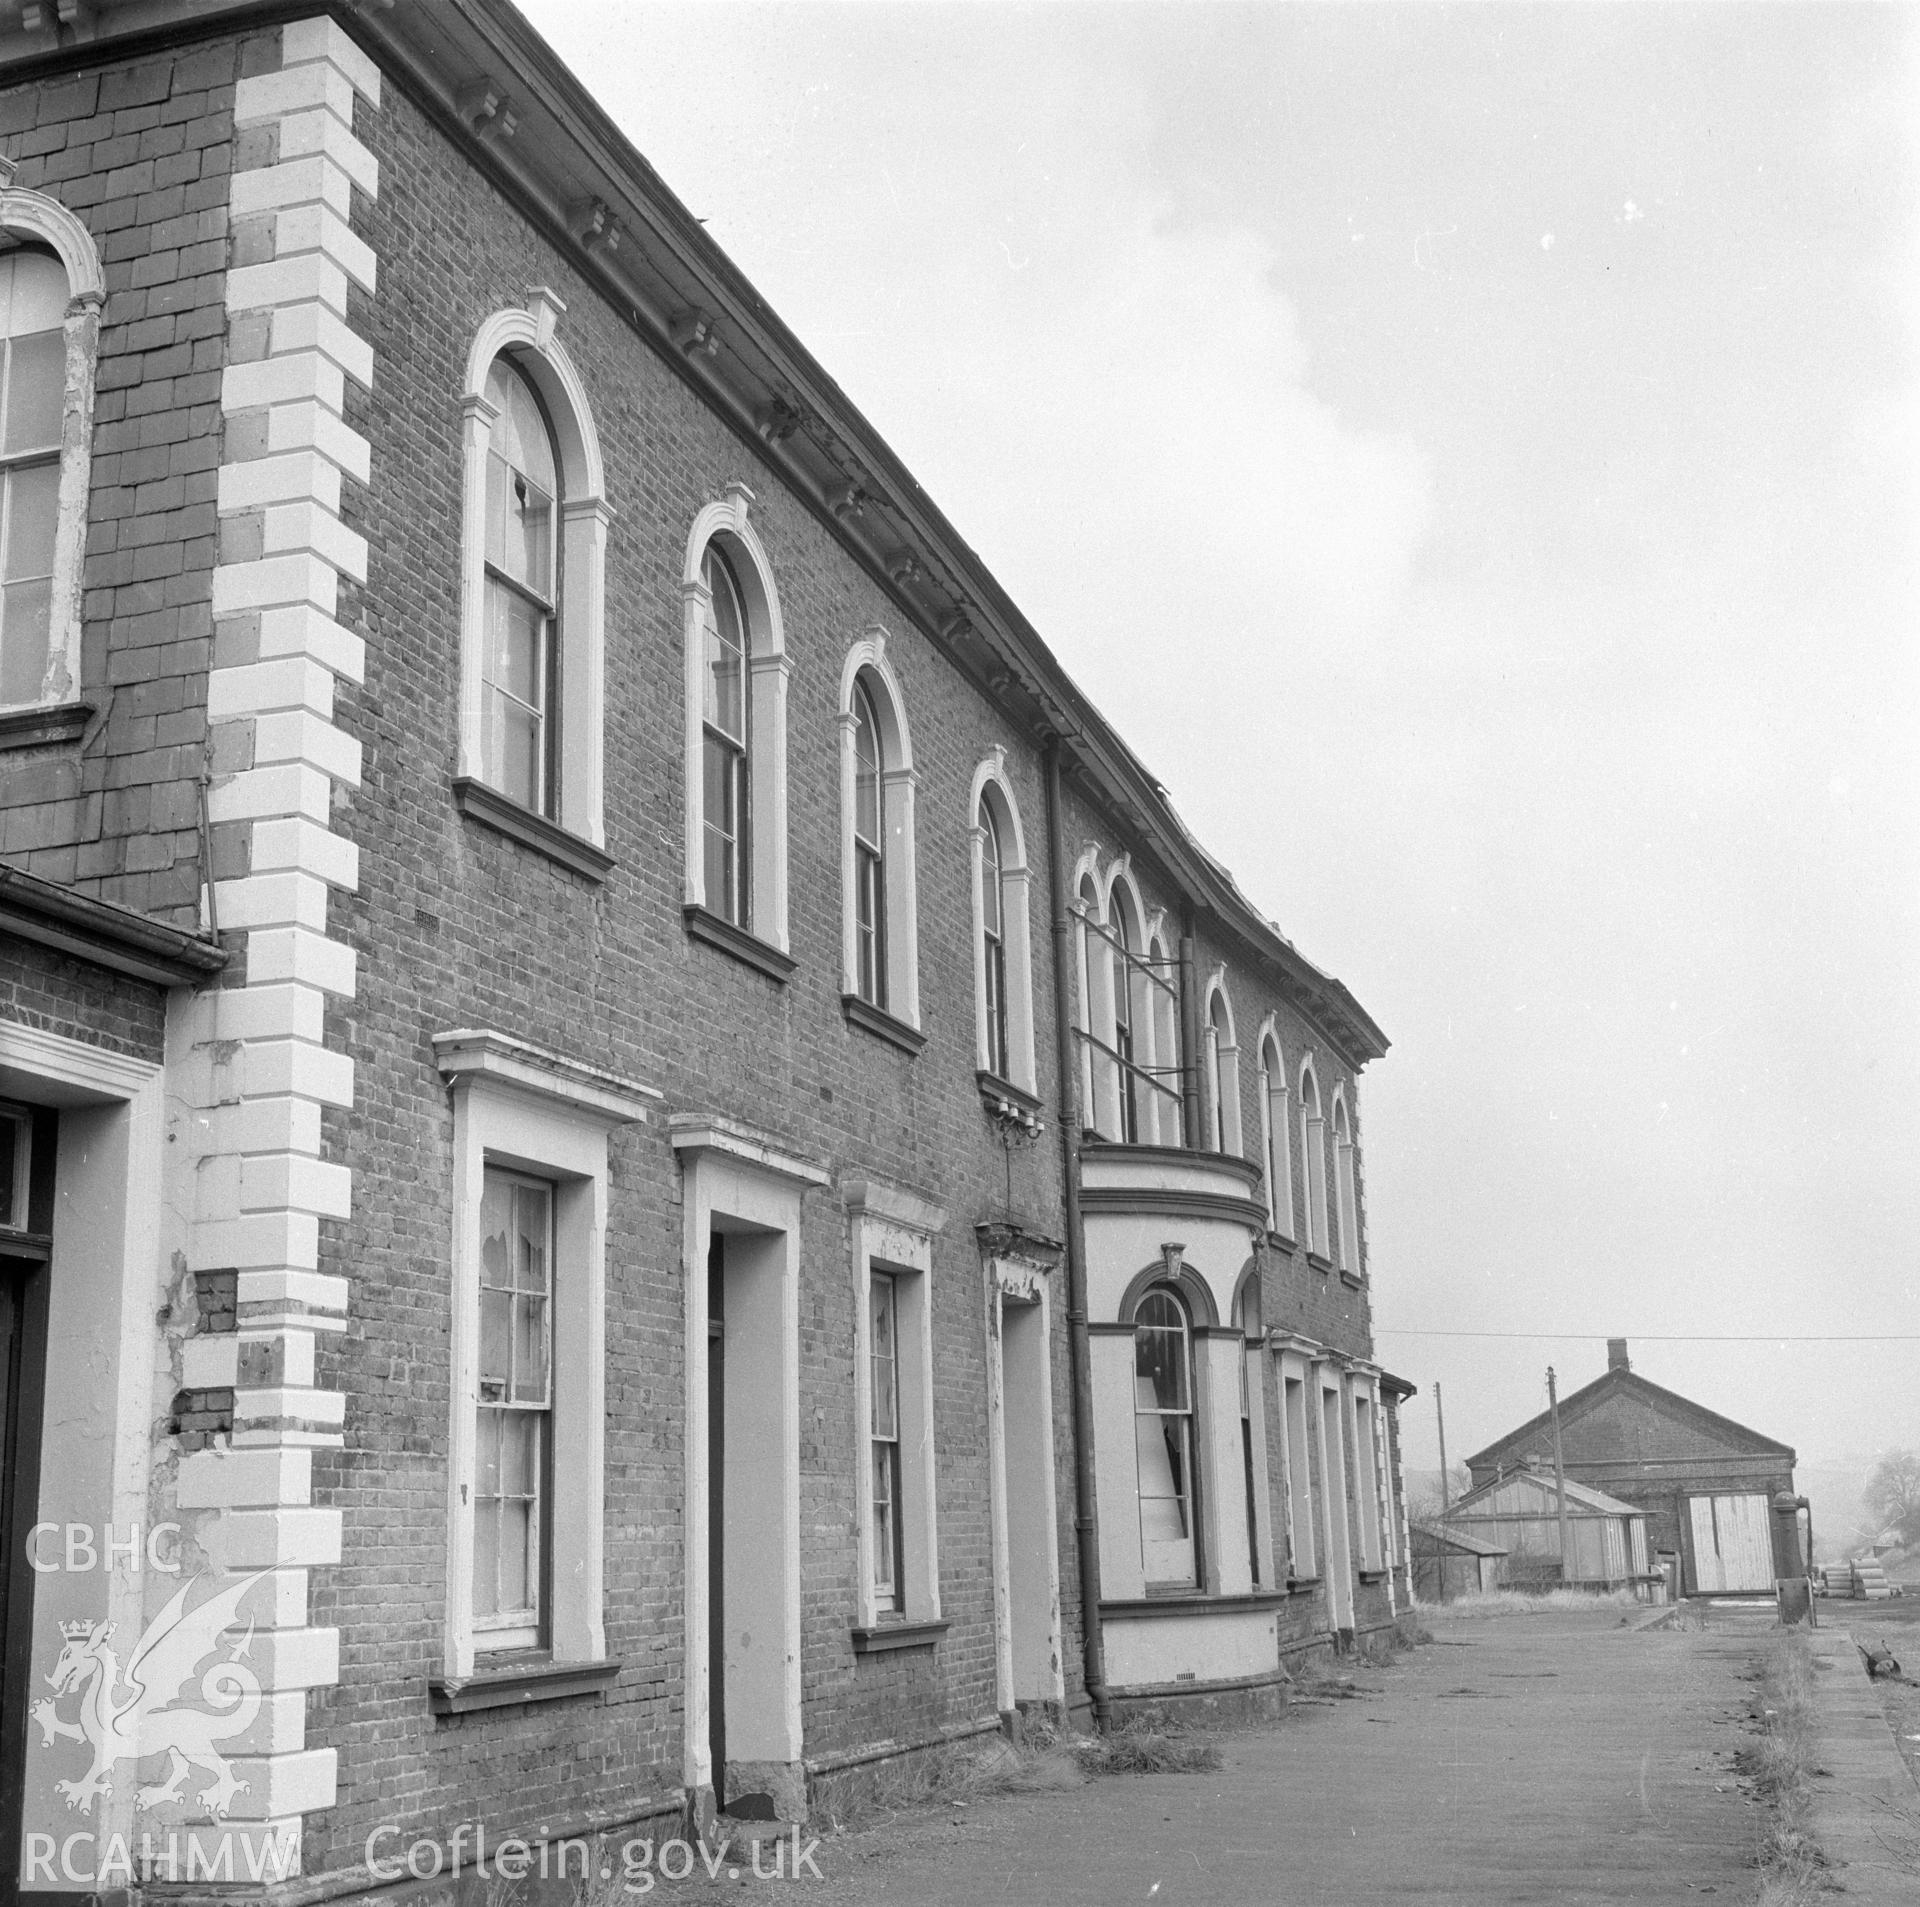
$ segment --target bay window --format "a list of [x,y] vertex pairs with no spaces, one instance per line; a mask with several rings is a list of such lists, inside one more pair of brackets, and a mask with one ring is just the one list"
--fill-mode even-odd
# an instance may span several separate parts
[[1142,1571],[1148,1587],[1196,1586],[1199,1580],[1194,1493],[1194,1400],[1191,1331],[1186,1307],[1171,1290],[1157,1285],[1142,1295],[1134,1314],[1134,1409]]

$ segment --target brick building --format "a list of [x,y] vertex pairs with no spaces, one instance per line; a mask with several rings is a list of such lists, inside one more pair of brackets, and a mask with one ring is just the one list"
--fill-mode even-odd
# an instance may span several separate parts
[[[1772,1594],[1778,1579],[1799,1573],[1793,1519],[1775,1514],[1775,1497],[1793,1498],[1794,1450],[1646,1379],[1632,1370],[1626,1339],[1608,1340],[1608,1370],[1559,1404],[1565,1474],[1647,1512],[1647,1543],[1658,1560],[1678,1567],[1681,1594]],[[1476,1492],[1536,1460],[1549,1465],[1552,1451],[1550,1415],[1543,1412],[1466,1460]]]
[[820,1783],[1052,1709],[1273,1704],[1302,1653],[1365,1642],[1408,1605],[1394,1381],[1373,1363],[1357,1077],[1386,1041],[1356,1000],[1256,913],[909,474],[524,22],[500,0],[364,10],[132,1],[15,10],[0,31],[1,404],[0,679],[0,1317],[6,1337],[0,1884],[33,1895],[209,1877],[321,1898],[378,1884],[412,1845],[614,1831],[760,1801],[797,1818]]

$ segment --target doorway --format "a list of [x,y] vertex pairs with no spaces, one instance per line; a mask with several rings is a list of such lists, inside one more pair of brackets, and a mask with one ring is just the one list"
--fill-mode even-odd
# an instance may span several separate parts
[[793,1408],[783,1354],[787,1243],[785,1235],[742,1229],[717,1216],[708,1249],[708,1446],[707,1479],[709,1739],[716,1806],[751,1808],[756,1795],[777,1809],[790,1805],[794,1761],[789,1655],[795,1653],[788,1608],[795,1560],[784,1554],[788,1421]]
[[1334,1630],[1351,1635],[1355,1624],[1346,1455],[1341,1419],[1342,1394],[1338,1388],[1321,1387],[1321,1442],[1326,1491],[1326,1549],[1325,1574]]
[[1054,1466],[1047,1308],[1042,1302],[1018,1303],[1002,1299],[1000,1345],[1004,1421],[1007,1558],[1006,1598],[1010,1648],[1011,1690],[1015,1706],[1058,1703],[1063,1697],[1059,1638]]
[[725,1237],[716,1231],[709,1242],[708,1269],[708,1567],[709,1736],[716,1807],[724,1809],[727,1798],[725,1786],[726,1749],[725,1664],[725,1524],[724,1501],[726,1395],[725,1378]]
[[38,1516],[41,1426],[43,1420],[57,1114],[45,1109],[0,1105],[0,1700],[0,1902],[10,1906],[18,1897],[33,1630],[34,1573],[29,1560],[28,1533]]

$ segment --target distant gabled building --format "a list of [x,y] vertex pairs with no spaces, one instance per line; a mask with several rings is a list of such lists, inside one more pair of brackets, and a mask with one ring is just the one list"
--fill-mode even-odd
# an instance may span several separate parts
[[[1611,1339],[1607,1373],[1560,1402],[1561,1435],[1567,1476],[1647,1510],[1649,1543],[1656,1554],[1680,1559],[1682,1593],[1700,1595],[1771,1592],[1777,1577],[1790,1571],[1770,1501],[1779,1492],[1793,1493],[1794,1450],[1632,1372],[1625,1339]],[[1544,1411],[1467,1460],[1475,1490],[1552,1453],[1551,1417]]]

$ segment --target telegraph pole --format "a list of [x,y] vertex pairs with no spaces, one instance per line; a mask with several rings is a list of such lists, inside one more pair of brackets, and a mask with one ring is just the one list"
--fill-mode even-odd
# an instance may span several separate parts
[[1450,1508],[1448,1468],[1447,1464],[1441,1386],[1437,1379],[1434,1384],[1434,1396],[1438,1434],[1440,1465],[1440,1492],[1443,1518]]
[[1565,1488],[1564,1462],[1555,1375],[1550,1365],[1546,1372],[1552,1427],[1563,1586],[1571,1586],[1573,1561],[1569,1537],[1569,1521]]

